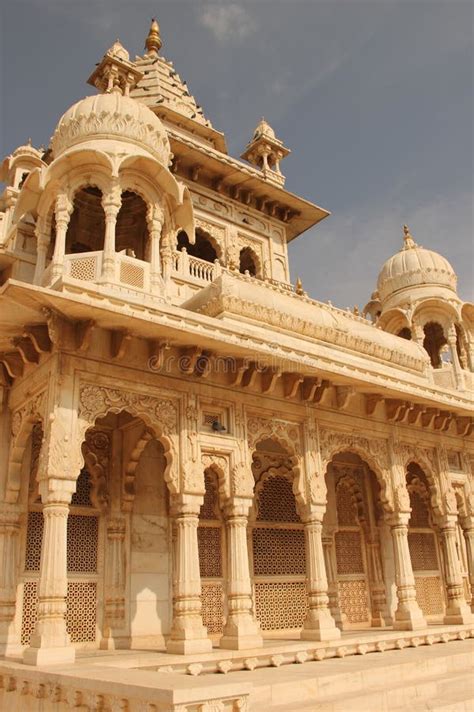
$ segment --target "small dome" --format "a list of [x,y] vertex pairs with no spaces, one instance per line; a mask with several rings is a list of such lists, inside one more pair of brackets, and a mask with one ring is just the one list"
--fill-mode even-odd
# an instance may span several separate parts
[[265,136],[272,139],[276,138],[274,130],[272,128],[264,118],[262,117],[254,132],[253,137],[253,141]]
[[12,155],[14,158],[23,157],[27,157],[37,159],[41,159],[44,151],[41,151],[35,148],[31,144],[31,138],[28,143],[28,144],[20,146],[13,151]]
[[138,144],[144,147],[156,157],[165,166],[169,165],[171,149],[166,131],[160,119],[144,104],[117,91],[86,97],[69,108],[59,120],[51,141],[52,150],[55,157],[74,145],[87,141],[110,138]]
[[421,286],[429,286],[433,285],[447,288],[456,293],[457,277],[450,263],[441,255],[433,251],[424,248],[416,244],[405,225],[405,243],[402,249],[386,261],[381,270],[377,282],[377,289],[383,302],[399,291]]

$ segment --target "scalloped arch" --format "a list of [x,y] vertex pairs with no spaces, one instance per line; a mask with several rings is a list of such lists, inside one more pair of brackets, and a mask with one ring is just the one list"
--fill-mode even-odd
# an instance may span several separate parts
[[[95,425],[98,418],[103,418],[109,413],[119,414],[125,412],[142,420],[155,437],[163,446],[166,465],[164,477],[172,494],[179,493],[180,487],[178,465],[178,448],[176,427],[177,407],[173,402],[164,398],[148,396],[142,394],[122,391],[113,388],[95,387],[88,384],[81,389],[78,419],[78,436],[81,443],[84,439],[86,430]],[[163,417],[158,417],[161,410]]]
[[338,444],[336,440],[326,451],[324,460],[322,460],[323,470],[326,474],[329,465],[336,455],[348,452],[359,456],[362,461],[367,464],[375,475],[380,486],[380,501],[385,512],[389,513],[393,513],[393,503],[392,486],[390,472],[387,464],[385,467],[380,464],[375,455],[368,452],[364,446],[356,442],[348,444]]

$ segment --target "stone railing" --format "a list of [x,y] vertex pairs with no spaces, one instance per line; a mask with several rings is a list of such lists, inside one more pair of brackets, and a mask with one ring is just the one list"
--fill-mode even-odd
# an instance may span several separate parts
[[[63,266],[63,278],[98,284],[106,281],[124,288],[142,291],[150,291],[150,267],[149,263],[121,253],[115,253],[110,277],[105,280],[102,275],[103,267],[103,251],[65,255]],[[43,274],[42,286],[51,286],[52,278],[52,265],[50,264]]]
[[201,283],[210,283],[220,275],[223,269],[218,260],[212,263],[190,255],[184,249],[174,255],[174,260],[173,264],[174,270],[174,276],[183,279],[184,281],[195,280]]

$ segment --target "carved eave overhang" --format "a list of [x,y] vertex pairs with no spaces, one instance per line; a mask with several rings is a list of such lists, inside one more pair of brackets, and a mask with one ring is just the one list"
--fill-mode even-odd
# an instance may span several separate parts
[[199,181],[213,187],[217,192],[226,193],[234,199],[241,199],[244,203],[251,205],[285,223],[287,242],[289,242],[330,215],[328,211],[266,180],[261,171],[188,136],[174,128],[167,127],[171,146],[180,177],[192,176],[198,167]]
[[97,328],[115,330],[148,340],[169,342],[178,347],[191,347],[222,356],[258,362],[263,367],[288,372],[296,372],[309,377],[328,379],[334,384],[349,385],[366,393],[379,393],[385,398],[403,398],[435,408],[449,409],[458,415],[472,417],[474,402],[472,394],[447,391],[430,383],[425,374],[414,368],[403,367],[353,350],[349,342],[345,345],[335,345],[312,336],[304,336],[263,324],[256,325],[250,318],[217,318],[164,303],[157,306],[155,302],[137,296],[136,304],[122,297],[99,296],[91,289],[69,287],[69,292],[58,292],[11,280],[0,288],[0,353],[10,347],[13,339],[22,335],[25,325],[33,326],[45,323],[45,309],[52,310],[74,324],[94,323]]

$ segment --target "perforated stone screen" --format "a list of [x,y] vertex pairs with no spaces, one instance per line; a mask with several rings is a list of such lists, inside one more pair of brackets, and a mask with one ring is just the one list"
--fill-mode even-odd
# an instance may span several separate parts
[[297,628],[301,628],[307,615],[307,598],[305,582],[264,582],[255,584],[256,614],[263,630],[279,630]]
[[337,567],[338,574],[364,574],[364,565],[362,553],[362,549],[361,536],[359,531],[346,531],[342,530],[337,532],[335,536],[335,543]]
[[438,570],[438,561],[434,533],[416,533],[410,532],[408,535],[408,541],[413,571]]
[[204,624],[210,634],[218,634],[222,633],[224,622],[224,596],[223,585],[219,582],[214,583],[204,582],[201,587],[202,616]]
[[415,576],[415,581],[417,602],[426,616],[442,614],[444,610],[444,605],[443,596],[440,578],[437,576]]
[[350,623],[359,623],[368,622],[370,617],[368,603],[367,586],[365,580],[358,580],[338,581],[339,603],[341,610],[347,617]]
[[218,577],[222,577],[222,536],[220,527],[198,527],[198,540],[200,572],[202,578]]
[[[66,622],[67,630],[71,638],[71,642],[94,642],[96,638],[97,606],[97,582],[79,581],[69,581],[67,588],[67,605]],[[22,645],[28,645],[36,623],[37,617],[38,591],[38,580],[24,582],[24,587],[21,634],[21,641]]]
[[260,527],[253,530],[254,574],[259,575],[304,575],[306,570],[305,559],[305,550],[304,531],[300,529],[281,529],[266,527]]
[[85,257],[83,258],[77,258],[71,261],[69,273],[72,278],[80,280],[94,281],[96,277],[96,257]]
[[300,519],[296,509],[296,504],[292,489],[292,484],[284,477],[278,476],[267,479],[259,493],[258,500],[258,521],[289,522],[299,523]]
[[138,265],[123,261],[120,264],[120,282],[140,289],[144,289],[144,269]]

